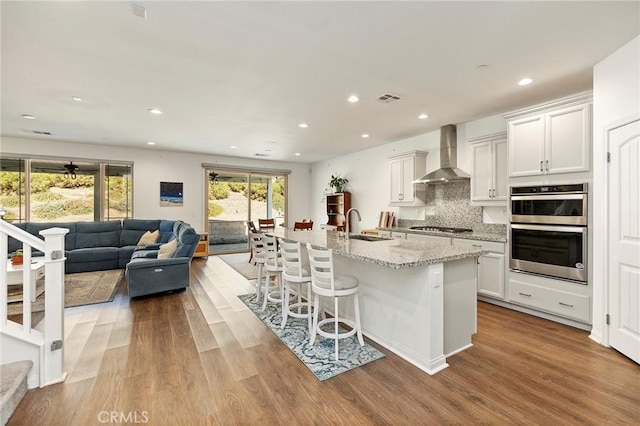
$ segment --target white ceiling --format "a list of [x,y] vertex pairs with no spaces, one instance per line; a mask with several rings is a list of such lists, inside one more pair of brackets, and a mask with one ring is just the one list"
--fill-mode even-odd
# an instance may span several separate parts
[[[134,15],[131,2],[1,2],[2,135],[57,140],[250,157],[263,153],[273,160],[314,162],[436,130],[444,124],[470,121],[592,88],[592,66],[640,33],[640,2],[183,2],[135,2],[147,9],[147,20]],[[399,95],[402,100],[386,105],[373,99],[387,92]],[[516,84],[525,75],[535,80],[529,87]],[[352,105],[345,99],[355,93],[362,101]],[[150,115],[148,108],[161,108],[163,115]],[[311,124],[307,130],[296,127],[302,121]],[[33,131],[51,132],[52,136],[35,135]],[[423,112],[431,115],[427,120],[416,119]],[[34,120],[23,119],[23,113],[38,117]],[[83,103],[72,101],[72,96],[82,97]],[[367,140],[360,137],[363,132],[372,135]]]

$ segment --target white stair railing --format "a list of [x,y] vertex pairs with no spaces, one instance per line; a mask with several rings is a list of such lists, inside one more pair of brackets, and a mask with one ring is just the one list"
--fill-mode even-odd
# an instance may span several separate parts
[[[34,362],[34,370],[38,371],[36,386],[42,387],[63,381],[67,374],[63,371],[64,355],[63,347],[64,331],[64,249],[65,235],[70,231],[62,228],[52,228],[40,231],[44,241],[0,219],[0,335],[2,346],[0,353],[0,364],[29,359]],[[9,320],[7,315],[9,278],[8,271],[8,236],[22,242],[24,260],[22,270],[22,291],[23,297],[22,324]],[[35,275],[44,268],[44,286],[45,296],[44,329],[40,331],[35,329],[31,323],[31,301],[36,299]],[[32,256],[32,249],[40,250],[45,256]],[[34,357],[34,351],[28,348],[37,347],[38,354]],[[14,277],[17,271],[11,270]]]

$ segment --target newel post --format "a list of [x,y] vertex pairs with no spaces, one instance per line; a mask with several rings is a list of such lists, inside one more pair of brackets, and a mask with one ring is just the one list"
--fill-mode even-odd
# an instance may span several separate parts
[[51,228],[38,232],[44,237],[45,245],[45,254],[44,258],[45,268],[45,326],[44,331],[45,341],[41,372],[41,387],[51,384],[64,381],[66,374],[63,370],[64,362],[64,350],[63,346],[64,332],[64,304],[65,244],[65,236],[70,230],[62,228]]

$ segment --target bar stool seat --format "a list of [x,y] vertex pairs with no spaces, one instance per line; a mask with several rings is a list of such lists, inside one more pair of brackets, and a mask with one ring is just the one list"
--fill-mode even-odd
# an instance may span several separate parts
[[[282,309],[282,319],[281,328],[285,327],[289,316],[296,318],[307,318],[309,332],[311,335],[312,327],[312,310],[311,287],[311,276],[308,270],[304,268],[302,263],[301,246],[300,242],[289,242],[279,239],[279,246],[283,264],[282,278],[283,282],[282,295],[283,302]],[[303,284],[307,284],[307,297],[305,302],[302,298],[302,290],[301,288]],[[297,302],[290,304],[290,297],[292,294],[297,295]],[[295,285],[297,287],[294,292],[292,287]]]
[[[314,294],[313,317],[313,323],[310,343],[313,347],[317,335],[335,339],[335,360],[339,360],[339,339],[347,338],[356,334],[360,345],[364,345],[361,329],[358,293],[359,282],[357,278],[349,275],[334,275],[333,254],[332,249],[314,249],[311,244],[307,243],[312,281],[312,290]],[[338,299],[353,295],[355,321],[340,317]],[[334,304],[334,317],[318,322],[318,313],[320,309],[320,296],[333,298]],[[352,329],[341,333],[339,327],[340,321]],[[321,328],[328,324],[333,324],[333,331],[326,331]]]

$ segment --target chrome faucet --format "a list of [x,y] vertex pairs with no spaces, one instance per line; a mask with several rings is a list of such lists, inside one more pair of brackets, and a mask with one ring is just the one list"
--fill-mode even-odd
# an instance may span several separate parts
[[349,226],[350,221],[349,220],[350,214],[353,210],[357,214],[358,220],[359,221],[361,221],[361,216],[358,210],[354,208],[350,208],[347,212],[345,216],[346,217],[345,222],[345,240],[348,240],[349,238],[350,227]]

